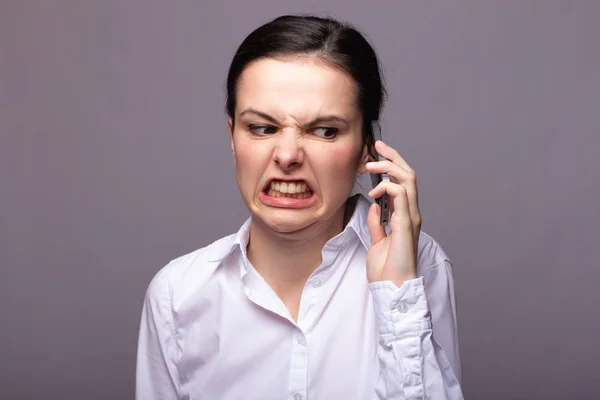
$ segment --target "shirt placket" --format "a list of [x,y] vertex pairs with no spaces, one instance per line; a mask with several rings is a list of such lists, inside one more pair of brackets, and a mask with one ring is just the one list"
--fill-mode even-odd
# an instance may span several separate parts
[[319,291],[322,285],[321,279],[318,274],[310,278],[302,294],[301,307],[298,324],[295,325],[293,347],[292,345],[290,380],[290,399],[295,400],[306,400],[308,391],[309,361],[309,327],[314,317],[318,312],[316,308],[318,303]]
[[303,400],[307,398],[308,384],[308,374],[309,356],[307,339],[303,331],[298,326],[294,333],[294,340],[292,348],[290,378],[290,399],[295,400]]
[[309,339],[311,329],[322,310],[320,309],[324,303],[322,297],[327,295],[328,289],[324,286],[331,274],[330,268],[335,261],[337,255],[335,250],[324,251],[323,263],[308,280],[302,295],[301,305],[301,309],[299,313],[299,320],[295,327],[291,359],[290,384],[290,399],[295,400],[306,400],[308,391],[309,363]]

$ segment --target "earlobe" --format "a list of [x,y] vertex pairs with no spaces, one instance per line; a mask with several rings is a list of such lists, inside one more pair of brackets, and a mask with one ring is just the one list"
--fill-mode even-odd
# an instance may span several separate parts
[[359,175],[362,175],[367,172],[366,168],[366,164],[369,160],[369,158],[368,149],[366,145],[363,148],[360,159],[359,160],[357,171]]
[[228,121],[228,125],[230,137],[230,144],[233,158],[234,164],[235,165],[236,165],[235,148],[233,137],[233,122],[231,118],[229,118]]

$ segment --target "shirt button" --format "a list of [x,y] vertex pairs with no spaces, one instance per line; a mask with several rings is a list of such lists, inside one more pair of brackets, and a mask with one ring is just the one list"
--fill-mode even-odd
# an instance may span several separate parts
[[299,334],[297,338],[297,342],[301,345],[306,345],[306,339],[304,335],[303,334]]
[[396,308],[401,313],[405,313],[407,312],[409,308],[406,302],[403,301],[399,303]]
[[315,279],[312,284],[313,288],[319,288],[322,284],[322,283],[319,279]]
[[300,393],[296,393],[293,395],[293,399],[296,400],[302,400],[303,398],[303,397]]

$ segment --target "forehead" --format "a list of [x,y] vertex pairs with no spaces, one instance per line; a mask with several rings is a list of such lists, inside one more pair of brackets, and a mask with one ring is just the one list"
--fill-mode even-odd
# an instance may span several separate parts
[[318,59],[309,58],[280,59],[260,59],[247,66],[241,74],[237,91],[237,111],[250,107],[256,108],[285,117],[290,115],[296,118],[310,118],[323,113],[330,113],[341,114],[349,117],[358,112],[356,97],[356,86],[353,78],[346,73]]

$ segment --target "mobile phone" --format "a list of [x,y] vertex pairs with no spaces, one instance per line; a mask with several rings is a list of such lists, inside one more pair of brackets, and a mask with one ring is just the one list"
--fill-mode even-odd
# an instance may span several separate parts
[[[390,219],[389,196],[386,192],[385,194],[374,200],[379,204],[380,208],[380,225],[387,226]],[[375,188],[380,182],[384,181],[389,182],[390,180],[388,173],[371,173],[371,177],[372,187]],[[373,139],[373,144],[378,140],[382,140],[381,127],[378,121],[371,121],[371,127]],[[378,155],[378,160],[381,161],[386,160],[382,155]]]

